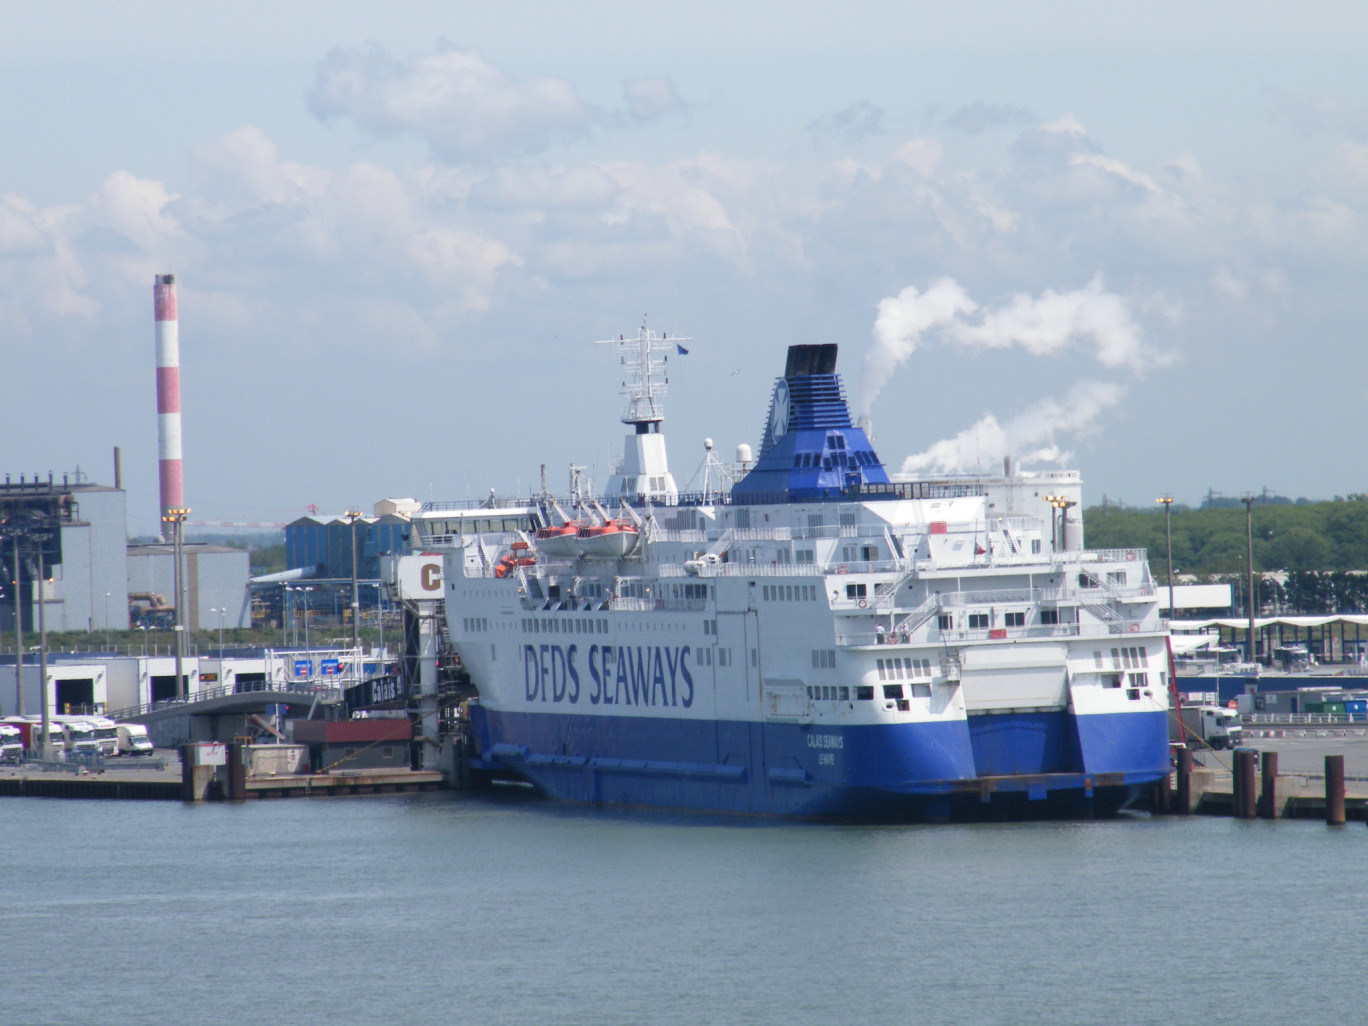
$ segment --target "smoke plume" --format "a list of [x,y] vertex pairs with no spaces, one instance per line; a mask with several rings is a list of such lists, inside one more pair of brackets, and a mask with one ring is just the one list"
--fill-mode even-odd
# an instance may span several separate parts
[[976,423],[952,438],[938,442],[926,450],[907,458],[899,469],[906,474],[923,472],[944,473],[978,472],[1001,466],[1003,457],[1010,455],[1023,465],[1036,462],[1060,463],[1070,460],[1073,454],[1061,447],[1061,436],[1080,436],[1092,432],[1103,412],[1119,403],[1127,391],[1123,385],[1092,381],[1075,385],[1063,401],[1048,397],[1002,423],[991,413],[986,414]]
[[952,278],[942,278],[922,293],[912,286],[903,289],[897,296],[883,299],[878,303],[878,315],[873,329],[874,345],[867,355],[861,377],[859,411],[862,416],[868,415],[875,399],[895,370],[903,364],[917,348],[924,333],[951,325],[962,315],[973,314],[978,306]]

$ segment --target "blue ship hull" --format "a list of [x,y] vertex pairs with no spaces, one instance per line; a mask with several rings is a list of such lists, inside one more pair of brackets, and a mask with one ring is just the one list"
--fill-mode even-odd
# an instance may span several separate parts
[[791,723],[695,720],[502,712],[474,705],[472,715],[480,756],[475,766],[524,778],[552,798],[577,803],[707,811],[749,815],[856,820],[982,818],[1111,812],[1145,786],[1166,779],[1170,770],[1166,717],[1162,712],[1075,716],[1066,712],[988,714],[948,723],[883,724],[841,727]]

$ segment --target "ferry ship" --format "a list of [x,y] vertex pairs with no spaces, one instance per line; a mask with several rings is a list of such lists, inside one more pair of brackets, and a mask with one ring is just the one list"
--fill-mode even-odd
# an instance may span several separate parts
[[602,495],[593,497],[574,475],[571,494],[556,500],[545,492],[517,504],[490,499],[473,508],[430,503],[413,519],[422,547],[444,552],[444,598],[448,636],[480,692],[470,711],[481,769],[530,782],[552,798],[581,803],[852,820],[929,820],[1112,813],[1169,774],[1167,628],[1143,551],[1085,551],[1060,536],[1053,513],[1029,474],[997,494],[984,480],[903,481],[891,479],[864,429],[852,421],[832,345],[795,345],[774,386],[758,455],[745,451],[734,483],[705,472],[701,492],[680,493],[667,462],[662,410],[666,363],[687,341],[645,329],[614,341],[625,369],[625,450]]

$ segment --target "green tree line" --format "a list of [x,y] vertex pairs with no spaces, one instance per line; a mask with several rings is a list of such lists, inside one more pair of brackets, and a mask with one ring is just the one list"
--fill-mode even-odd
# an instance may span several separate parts
[[[1368,495],[1351,495],[1347,499],[1305,504],[1256,502],[1251,509],[1254,571],[1329,572],[1368,571]],[[1246,507],[1194,509],[1174,504],[1171,515],[1173,573],[1212,580],[1246,572]],[[1086,508],[1084,515],[1085,540],[1089,548],[1146,548],[1155,577],[1164,581],[1166,549],[1164,508],[1158,503],[1152,510],[1111,505]]]

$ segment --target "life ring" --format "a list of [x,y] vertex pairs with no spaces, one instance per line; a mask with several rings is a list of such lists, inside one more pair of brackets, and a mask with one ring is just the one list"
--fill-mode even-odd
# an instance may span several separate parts
[[865,598],[860,598],[857,603],[858,607],[862,609],[867,607],[867,602]]
[[1135,561],[1137,558],[1137,552],[1133,550],[1128,550],[1125,557],[1127,561]]
[[1139,633],[1139,625],[1135,623],[1128,624],[1128,633]]

